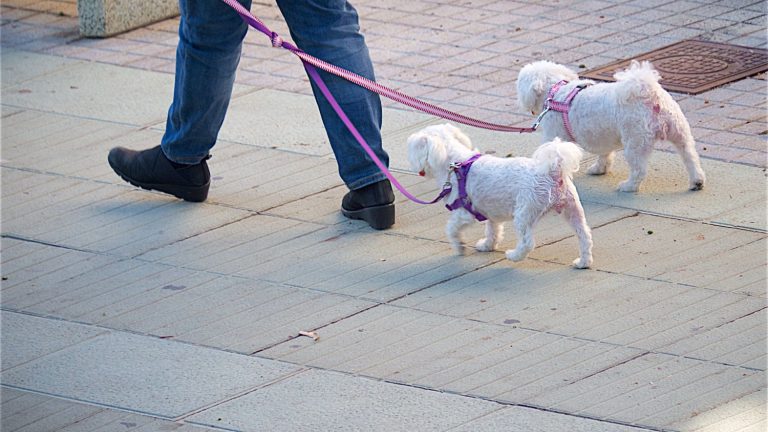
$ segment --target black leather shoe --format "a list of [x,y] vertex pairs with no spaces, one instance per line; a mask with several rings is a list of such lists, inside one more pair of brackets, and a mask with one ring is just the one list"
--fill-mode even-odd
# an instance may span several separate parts
[[210,173],[205,160],[193,165],[176,164],[166,158],[159,145],[153,148],[141,151],[135,151],[120,147],[111,149],[108,156],[108,161],[113,170],[122,178],[132,185],[149,190],[155,190],[166,193],[187,201],[196,202],[201,202],[206,200],[210,184]]
[[384,180],[379,182],[368,185],[360,189],[350,191],[343,197],[341,210],[343,215],[347,218],[366,221],[373,228],[379,230],[390,228],[394,224],[395,218],[394,194],[389,180]]

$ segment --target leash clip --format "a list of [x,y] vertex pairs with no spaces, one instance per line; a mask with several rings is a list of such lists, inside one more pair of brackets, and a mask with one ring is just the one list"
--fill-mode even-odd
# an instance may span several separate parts
[[537,117],[535,122],[532,126],[532,129],[537,129],[541,122],[545,114],[550,111],[549,103],[552,99],[547,99],[545,102],[545,108]]

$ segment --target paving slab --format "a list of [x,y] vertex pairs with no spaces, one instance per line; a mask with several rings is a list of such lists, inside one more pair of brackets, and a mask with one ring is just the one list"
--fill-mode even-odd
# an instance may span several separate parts
[[[4,234],[64,245],[75,248],[113,253],[123,256],[133,256],[147,251],[249,216],[247,211],[204,204],[189,203],[157,194],[140,192],[127,187],[106,185],[102,183],[47,174],[38,174],[47,177],[49,181],[35,189],[32,201],[23,194],[15,194],[4,198]],[[21,173],[12,169],[3,169],[8,171],[5,177],[12,182]]]
[[325,227],[307,223],[299,223],[264,215],[257,215],[150,252],[143,259],[208,271],[320,290],[378,301],[385,301],[484,266],[496,259],[493,255],[476,253],[462,257],[442,253],[444,246],[430,241],[409,238],[352,226],[337,226]]
[[19,50],[9,47],[4,46],[2,54],[2,83],[3,89],[22,85],[26,82],[38,78],[46,77],[45,76],[76,65],[82,64],[82,61],[71,59],[65,57],[44,55],[26,51]]
[[729,430],[741,430],[751,432],[757,432],[765,430],[768,425],[766,418],[766,408],[767,404],[766,388],[734,400],[708,411],[699,413],[691,418],[682,420],[672,426],[677,430],[694,430],[704,432],[713,432]]
[[111,169],[107,162],[108,150],[115,146],[122,146],[135,149],[144,149],[160,144],[161,133],[136,127],[95,120],[73,117],[69,115],[31,110],[24,110],[3,120],[2,136],[3,140],[3,166],[80,178],[85,178],[119,184],[126,184]]
[[573,432],[638,432],[648,430],[576,416],[544,411],[531,408],[514,406],[502,409],[472,421],[457,428],[450,430],[458,432],[489,431],[510,430],[532,432],[568,431]]
[[0,315],[3,333],[2,342],[2,369],[4,373],[9,370],[27,363],[36,359],[106,334],[108,330],[62,321],[54,321],[33,316],[3,311]]
[[[344,319],[376,304],[348,297],[260,283],[240,284],[236,287],[222,292],[219,285],[212,286],[216,293],[216,297],[207,301],[209,306],[215,302],[224,302],[216,311],[198,311],[193,315],[181,309],[183,315],[176,320],[153,330],[153,333],[180,340],[249,354],[298,337],[301,331],[310,331]],[[175,313],[179,308],[165,307],[163,314]],[[131,328],[142,327],[133,324]]]
[[[162,135],[160,131],[73,117],[67,115],[26,110],[9,118],[3,132],[4,147],[3,166],[77,178],[83,178],[129,186],[110,169],[105,157],[113,146],[121,146],[136,150],[158,146]],[[315,193],[342,185],[335,162],[330,159],[289,153],[247,145],[222,142],[213,151],[214,159],[209,162],[213,178],[208,202],[259,211],[299,200]],[[15,130],[31,130],[35,133],[16,134]],[[50,157],[52,151],[58,157]]]
[[[4,274],[7,279],[3,284],[2,307],[135,332],[248,353],[297,337],[300,331],[309,331],[343,319],[376,304],[346,296],[330,294],[300,288],[238,278],[104,255],[68,250],[57,256],[58,265],[41,274],[34,272],[36,267],[23,266],[26,261],[37,262],[45,249],[56,249],[49,246],[31,244],[42,249],[31,253],[27,260],[16,259],[4,264]],[[29,243],[6,239],[4,246],[18,244],[17,248],[30,248]],[[13,352],[18,355],[24,359],[23,352]],[[10,355],[2,361],[13,361]]]
[[756,366],[764,354],[765,338],[758,327],[765,319],[765,299],[683,285],[594,271],[582,272],[547,263],[533,262],[514,271],[505,271],[501,263],[484,268],[482,272],[474,272],[433,286],[393,302],[394,305],[500,325],[530,329],[649,350],[667,350],[669,345],[681,345],[673,352],[682,354],[681,349],[712,330],[710,337],[717,337],[721,328],[747,315],[756,329],[718,348],[704,344],[699,350],[692,347],[686,353],[695,358],[724,361],[730,357],[737,366],[745,361]]
[[[3,372],[3,383],[14,387],[76,400],[124,408],[133,411],[168,418],[175,418],[258,387],[295,372],[298,368],[277,362],[128,333],[110,332],[27,362]],[[61,325],[58,320],[47,319],[47,332]],[[18,319],[18,313],[4,312],[9,320]]]
[[[704,262],[711,264],[700,269],[707,274],[721,272],[719,262],[723,255],[733,253],[744,246],[754,251],[753,243],[764,244],[766,237],[764,233],[728,228],[690,221],[640,214],[635,217],[625,218],[593,230],[595,269],[642,277],[656,277],[678,283],[693,284],[702,278],[693,272],[683,271],[686,267]],[[577,247],[575,239],[569,238],[562,241],[535,249],[530,256],[534,258],[566,264],[571,262],[573,256],[562,254]],[[764,255],[756,254],[749,256],[742,254],[745,259],[725,271],[730,274],[746,271],[764,263]],[[737,289],[738,286],[721,285],[719,289],[726,290]]]
[[538,405],[603,419],[611,419],[657,427],[669,427],[687,420],[699,414],[764,388],[764,373],[688,359],[657,354],[647,354],[536,398],[532,402]]
[[[247,431],[272,430],[276,431],[359,430],[383,431],[404,430],[437,431],[446,430],[500,409],[497,403],[403,386],[332,372],[314,370],[304,372],[270,386],[253,392],[190,417],[187,421],[204,425]],[[302,395],[299,401],[295,398],[298,394]]]
[[638,356],[642,351],[519,329],[479,323],[469,320],[382,305],[321,329],[318,342],[295,340],[264,351],[261,355],[319,368],[336,370],[445,391],[478,396],[513,403],[525,403],[537,395],[548,392]]
[[0,390],[3,400],[1,408],[2,418],[0,425],[3,430],[25,432],[53,431],[70,432],[92,432],[99,431],[110,432],[117,431],[140,432],[160,431],[199,432],[205,429],[186,424],[103,407],[10,388],[3,386]]
[[[212,174],[212,184],[207,202],[262,212],[288,203],[302,202],[304,198],[329,189],[337,188],[346,191],[339,176],[336,162],[330,158],[307,155],[234,143],[223,142],[218,144],[209,163]],[[337,205],[342,201],[339,196]]]
[[768,318],[765,308],[730,321],[710,329],[696,327],[694,336],[676,341],[662,348],[661,351],[675,354],[691,358],[700,358],[727,364],[741,366],[758,370],[766,370],[766,346],[768,346],[766,331]]
[[[3,49],[1,62],[8,67],[11,78],[2,90],[3,103],[10,106],[59,113],[74,116],[140,126],[150,126],[164,121],[173,96],[173,75],[86,61],[64,62],[60,57]],[[251,88],[237,85],[235,94],[247,93]]]
[[[43,75],[33,70],[31,78],[16,78],[20,83],[14,86],[4,87],[2,91],[3,103],[13,106],[60,113],[136,125],[145,125],[154,124],[164,119],[172,96],[173,79],[171,75],[144,71],[91,62],[80,61],[65,68],[57,69]],[[27,69],[28,56],[13,56],[6,58],[3,54],[3,63],[19,63],[16,71],[24,73]],[[34,58],[32,66],[44,62],[48,59]]]
[[653,152],[649,162],[648,176],[638,193],[624,193],[614,190],[628,176],[627,166],[622,157],[617,157],[612,173],[602,176],[589,176],[584,173],[589,164],[582,164],[583,169],[576,175],[575,179],[582,201],[607,204],[667,216],[705,221],[766,232],[766,174],[765,169],[702,159],[702,166],[707,176],[707,183],[702,191],[687,191],[688,180],[680,158],[675,154]]

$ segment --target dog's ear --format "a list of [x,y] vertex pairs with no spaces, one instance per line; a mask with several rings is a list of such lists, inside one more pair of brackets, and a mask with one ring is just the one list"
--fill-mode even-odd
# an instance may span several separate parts
[[525,112],[530,112],[535,115],[539,113],[543,107],[544,99],[551,86],[561,80],[573,81],[578,79],[578,74],[572,71],[565,66],[548,61],[538,61],[524,66],[518,75],[517,86],[518,105],[521,110]]
[[548,82],[545,75],[537,69],[536,64],[530,64],[523,67],[519,73],[516,85],[518,104],[519,109],[523,112],[537,114],[541,108],[540,106],[543,102],[544,93],[547,91],[546,86]]
[[464,134],[462,130],[452,125],[449,125],[452,134],[455,139],[460,143],[469,149],[474,150],[475,149],[469,137],[465,134]]
[[429,137],[420,133],[411,135],[408,139],[408,157],[412,170],[423,176],[426,167],[429,151]]
[[447,169],[447,152],[445,146],[441,138],[435,137],[431,137],[427,143],[427,160],[429,168],[434,171],[440,172],[444,169]]

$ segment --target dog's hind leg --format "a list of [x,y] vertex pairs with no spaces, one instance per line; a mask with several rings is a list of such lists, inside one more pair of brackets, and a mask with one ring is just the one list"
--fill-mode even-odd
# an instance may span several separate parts
[[649,156],[653,149],[654,140],[652,138],[643,136],[640,134],[627,138],[624,144],[624,152],[626,160],[629,166],[629,178],[619,184],[618,190],[622,192],[637,192],[642,182],[645,178],[647,174],[647,165]]
[[485,220],[485,237],[479,240],[476,244],[476,249],[481,252],[488,252],[496,249],[503,238],[503,224],[489,220]]
[[689,176],[689,190],[701,190],[705,182],[705,175],[700,163],[699,156],[695,148],[695,142],[687,121],[683,121],[685,123],[676,125],[680,130],[671,130],[667,138],[673,145],[682,159]]
[[604,155],[598,155],[598,158],[596,162],[587,169],[587,174],[592,175],[603,175],[610,171],[612,165],[615,157],[615,152],[610,152]]
[[589,268],[593,262],[592,251],[593,244],[591,230],[587,223],[584,210],[579,199],[577,191],[573,185],[569,183],[566,198],[566,204],[563,209],[562,215],[574,230],[578,239],[580,256],[571,263],[575,268],[582,269]]
[[517,244],[514,250],[507,250],[505,254],[508,259],[516,262],[524,259],[535,247],[535,241],[533,233],[534,226],[541,216],[541,212],[536,209],[532,209],[533,206],[526,206],[521,210],[516,212],[514,219],[514,223],[517,240]]

